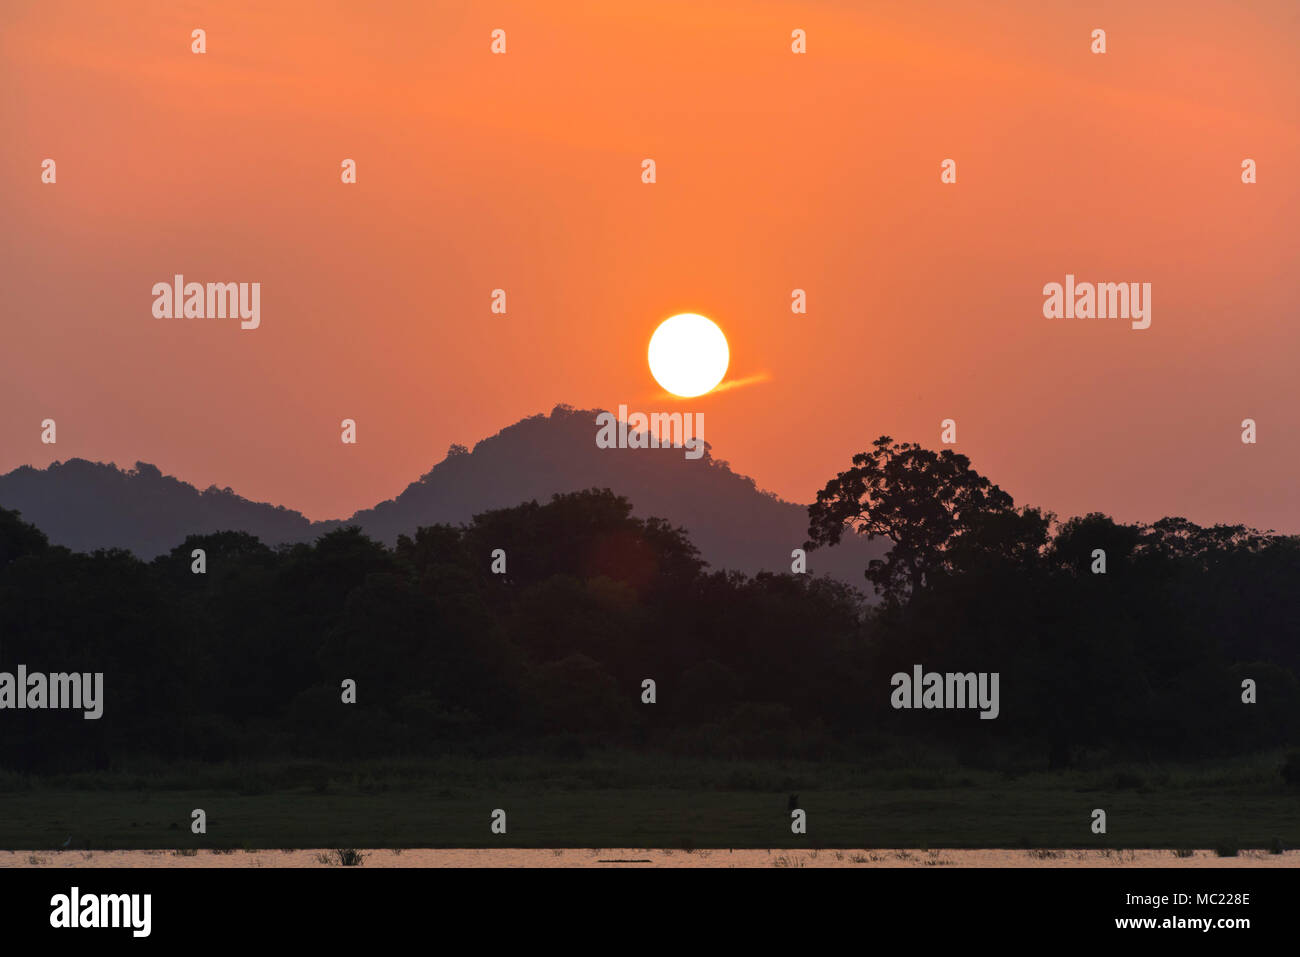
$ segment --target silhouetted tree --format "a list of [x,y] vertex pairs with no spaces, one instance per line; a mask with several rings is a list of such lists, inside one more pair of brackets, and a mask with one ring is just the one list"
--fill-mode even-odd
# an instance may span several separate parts
[[49,547],[48,540],[44,533],[34,526],[23,521],[19,512],[0,508],[0,568],[24,556],[42,552]]
[[921,590],[929,574],[947,567],[951,548],[991,513],[1011,513],[1015,506],[1010,496],[971,468],[968,457],[948,450],[937,453],[911,443],[898,444],[886,435],[874,441],[872,451],[854,455],[852,468],[841,473],[818,492],[816,502],[810,506],[809,549],[838,543],[846,531],[889,540],[893,543],[885,558],[871,562],[864,575],[887,600],[897,600]]

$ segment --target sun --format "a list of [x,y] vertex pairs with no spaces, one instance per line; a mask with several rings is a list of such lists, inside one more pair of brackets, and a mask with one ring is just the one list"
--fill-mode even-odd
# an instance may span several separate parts
[[721,382],[727,371],[729,363],[729,347],[725,336],[716,323],[704,316],[692,313],[682,313],[663,321],[652,335],[648,349],[649,367],[656,381],[668,392],[679,397],[692,398],[709,392]]

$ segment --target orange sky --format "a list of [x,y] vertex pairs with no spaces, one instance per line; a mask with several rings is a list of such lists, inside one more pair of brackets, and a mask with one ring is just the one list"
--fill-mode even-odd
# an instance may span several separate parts
[[[703,411],[714,454],[784,497],[803,502],[880,433],[937,447],[941,419],[958,421],[958,448],[1020,501],[1069,515],[1099,508],[1128,521],[1174,514],[1300,532],[1296,183],[1300,173],[1300,5],[1293,3],[1001,3],[697,2],[613,3],[7,2],[0,9],[0,323],[0,470],[78,457],[129,465],[139,458],[204,488],[211,483],[327,519],[393,496],[458,442],[468,444],[555,404]],[[765,380],[686,403],[663,398],[646,367],[645,346],[657,322],[682,310],[713,316],[731,340],[731,378]],[[190,280],[262,282],[262,328],[242,332],[235,321],[154,319],[150,287],[180,271]],[[1070,272],[1081,280],[1152,282],[1153,324],[1142,332],[1119,320],[1045,320],[1042,287]],[[342,418],[358,420],[359,445],[339,443]],[[490,314],[490,290],[507,289],[509,315]],[[808,316],[790,314],[790,290],[808,290]],[[339,183],[342,158],[358,160],[358,185]],[[1242,418],[1258,420],[1259,445],[1240,443]],[[43,418],[58,420],[58,445],[39,443]],[[1242,158],[1259,162],[1259,184],[1240,183]],[[58,185],[39,182],[43,158],[57,159]],[[808,55],[789,52],[794,27],[808,31]],[[957,160],[958,184],[940,184],[939,163]],[[642,158],[657,160],[658,184],[640,183]],[[508,54],[488,52],[495,27],[507,30]],[[1108,53],[1089,53],[1093,28],[1107,30]],[[194,27],[207,29],[208,53],[189,52]]]

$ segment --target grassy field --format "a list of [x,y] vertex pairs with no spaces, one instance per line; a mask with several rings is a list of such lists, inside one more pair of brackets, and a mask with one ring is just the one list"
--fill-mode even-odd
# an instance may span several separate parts
[[[885,847],[1258,848],[1300,845],[1300,789],[1285,787],[1275,770],[1281,756],[1265,755],[1209,766],[1145,766],[1016,775],[951,767],[910,769],[791,763],[683,761],[613,754],[563,762],[537,758],[366,763],[352,767],[306,764],[172,768],[137,774],[88,774],[39,779],[0,775],[0,848],[18,850],[75,848],[528,847]],[[791,834],[787,801],[793,792],[808,815],[808,835]],[[490,833],[490,815],[498,807],[507,812],[507,834]],[[1093,808],[1106,810],[1107,834],[1095,836],[1090,829]],[[207,812],[207,834],[190,833],[191,810]]]

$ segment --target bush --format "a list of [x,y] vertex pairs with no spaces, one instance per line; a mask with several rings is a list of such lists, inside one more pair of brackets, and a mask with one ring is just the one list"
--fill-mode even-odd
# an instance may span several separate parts
[[332,854],[322,853],[316,855],[316,859],[319,864],[326,866],[337,864],[344,866],[360,866],[368,855],[356,849],[336,849]]

